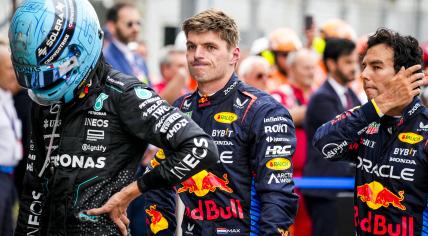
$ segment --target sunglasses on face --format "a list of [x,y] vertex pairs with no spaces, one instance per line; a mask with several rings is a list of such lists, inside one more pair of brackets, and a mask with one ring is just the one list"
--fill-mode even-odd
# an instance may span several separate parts
[[128,28],[132,28],[134,25],[139,26],[141,26],[141,22],[139,21],[128,21],[126,24],[126,25]]

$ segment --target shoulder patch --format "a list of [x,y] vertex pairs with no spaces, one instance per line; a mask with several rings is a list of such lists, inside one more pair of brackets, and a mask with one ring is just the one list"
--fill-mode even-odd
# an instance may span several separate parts
[[142,99],[144,99],[142,100],[147,99],[153,96],[152,92],[146,89],[141,87],[142,86],[136,86],[138,87],[134,87],[134,90],[138,98]]

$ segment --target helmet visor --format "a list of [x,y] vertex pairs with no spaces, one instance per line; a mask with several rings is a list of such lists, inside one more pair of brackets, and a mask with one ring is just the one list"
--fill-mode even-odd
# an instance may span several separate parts
[[78,66],[78,61],[76,56],[72,56],[49,65],[36,66],[32,66],[19,64],[14,62],[13,64],[15,69],[16,76],[19,84],[24,87],[30,89],[39,89],[48,87],[56,82],[61,79],[65,79],[66,81],[67,76],[64,76],[69,72]]

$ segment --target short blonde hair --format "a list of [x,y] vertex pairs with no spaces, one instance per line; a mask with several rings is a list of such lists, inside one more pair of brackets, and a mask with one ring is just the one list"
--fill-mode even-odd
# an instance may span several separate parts
[[229,49],[232,47],[237,47],[239,42],[239,33],[238,28],[234,20],[223,12],[218,10],[208,9],[196,15],[185,20],[183,24],[182,28],[185,33],[187,38],[189,32],[193,32],[200,33],[211,31],[218,32],[221,39],[226,41]]

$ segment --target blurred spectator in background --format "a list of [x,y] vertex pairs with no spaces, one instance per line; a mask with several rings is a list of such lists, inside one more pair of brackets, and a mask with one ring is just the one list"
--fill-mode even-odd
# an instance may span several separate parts
[[12,175],[15,167],[22,158],[23,153],[23,149],[21,141],[21,122],[18,117],[14,105],[12,95],[12,91],[16,89],[16,79],[8,47],[4,43],[0,43],[0,73],[0,136],[1,140],[0,145],[0,235],[4,235],[6,236],[13,235],[13,231],[15,223],[12,216],[12,208],[17,199],[16,191]]
[[[308,100],[314,89],[313,84],[315,77],[316,69],[318,61],[318,55],[310,49],[302,48],[302,49],[289,53],[287,60],[287,67],[289,70],[288,83],[283,85],[277,90],[272,91],[271,94],[274,98],[280,102],[289,110],[296,128],[297,145],[295,154],[293,156],[293,164],[294,168],[293,172],[293,176],[298,177],[302,177],[303,168],[306,161],[307,143],[307,139],[303,124],[307,107]],[[311,236],[311,221],[306,208],[303,197],[299,189],[295,191],[301,196],[299,199],[299,207],[296,219],[294,225],[294,235],[303,236]]]
[[[355,94],[349,87],[349,83],[355,79],[358,63],[358,59],[355,42],[345,39],[329,39],[327,41],[323,56],[323,60],[328,70],[328,78],[324,83],[313,95],[310,99],[307,109],[305,122],[304,126],[306,131],[308,144],[312,144],[312,139],[317,128],[337,115],[360,104],[359,100]],[[306,205],[313,222],[313,236],[337,236],[337,220],[336,216],[337,208],[337,195],[341,190],[335,191],[331,190],[311,189],[302,189]],[[355,171],[349,163],[341,162],[331,163],[324,159],[321,154],[311,145],[307,145],[307,158],[303,173],[304,177],[337,177],[354,176]]]
[[145,41],[144,40],[140,40],[137,42],[132,42],[128,44],[128,48],[132,51],[136,53],[140,56],[145,60],[147,60],[148,56],[148,49]]
[[179,50],[174,46],[170,45],[165,47],[161,50],[160,65],[160,72],[162,77],[161,81],[153,86],[153,87],[159,95],[169,103],[171,104],[177,99],[181,96],[188,92],[187,87],[187,82],[190,76],[188,73],[186,55],[185,51]]
[[306,15],[304,19],[304,27],[305,43],[305,47],[309,49],[313,48],[312,47],[313,42],[316,36],[317,30],[315,21],[313,16],[311,15]]
[[268,89],[273,90],[277,89],[281,84],[287,83],[287,74],[288,72],[286,64],[287,57],[290,52],[295,51],[301,48],[302,44],[300,40],[295,31],[289,28],[278,28],[272,32],[269,36],[269,47],[274,57],[275,67],[270,76],[268,83]]
[[267,81],[270,69],[269,63],[261,56],[249,56],[242,61],[239,66],[238,75],[240,79],[249,85],[264,91],[268,90],[267,89]]
[[115,69],[129,75],[134,75],[141,81],[150,85],[148,69],[143,57],[131,50],[128,45],[132,42],[136,42],[140,33],[141,23],[140,15],[137,9],[134,5],[127,3],[117,3],[107,11],[107,17],[106,28],[111,35],[111,39],[110,43],[107,43],[103,51],[106,61]]

